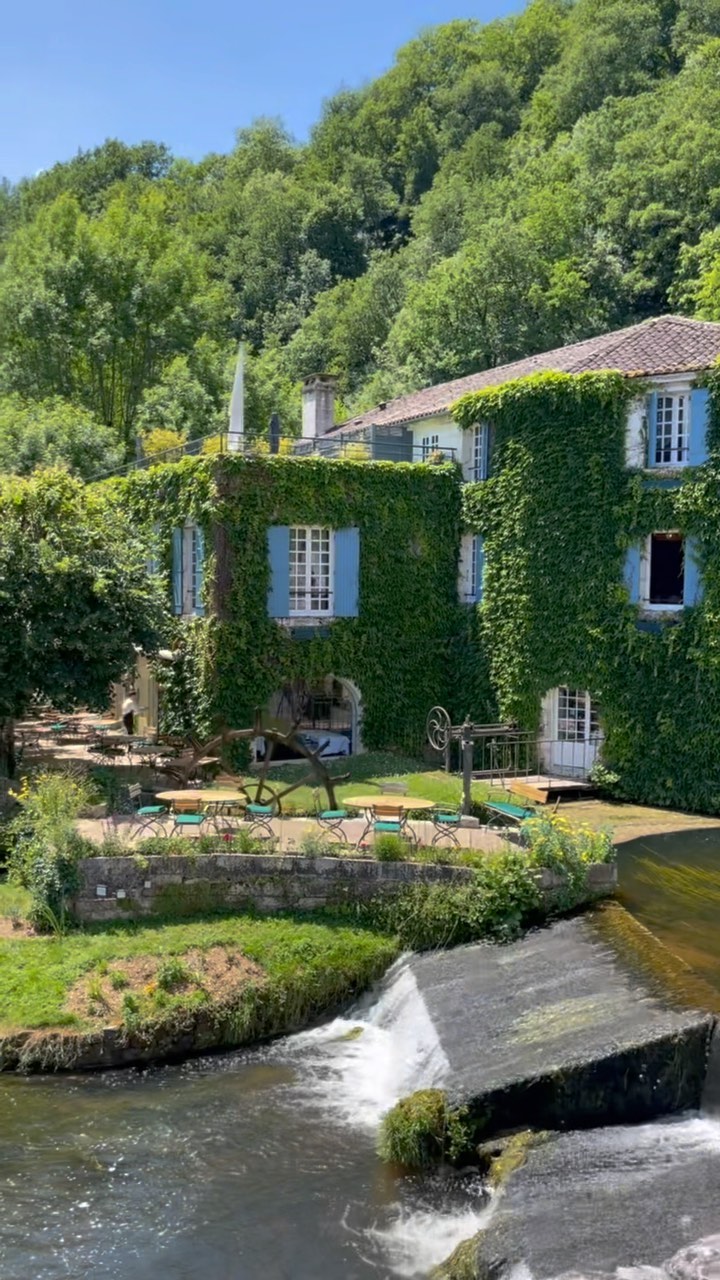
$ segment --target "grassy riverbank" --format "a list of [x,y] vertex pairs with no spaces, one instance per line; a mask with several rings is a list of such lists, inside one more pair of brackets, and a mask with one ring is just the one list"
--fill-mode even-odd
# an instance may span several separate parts
[[19,1033],[31,1033],[25,1053],[26,1065],[69,1065],[84,1052],[84,1041],[111,1027],[121,1028],[125,1039],[152,1052],[153,1043],[164,1046],[203,1024],[198,1047],[239,1044],[299,1028],[378,979],[398,953],[398,941],[379,932],[305,919],[281,918],[259,919],[235,914],[179,923],[123,924],[98,927],[60,937],[19,937],[0,940],[0,1037],[8,1041]]

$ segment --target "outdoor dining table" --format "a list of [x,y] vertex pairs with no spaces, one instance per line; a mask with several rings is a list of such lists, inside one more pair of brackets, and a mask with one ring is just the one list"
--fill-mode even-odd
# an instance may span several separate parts
[[342,802],[344,807],[364,810],[366,823],[362,833],[357,843],[358,848],[373,825],[375,811],[379,809],[385,812],[393,809],[399,814],[410,811],[429,810],[436,808],[438,802],[428,799],[395,792],[387,794],[379,793],[372,795],[363,795],[343,797]]
[[161,803],[172,805],[181,802],[184,808],[189,805],[200,806],[207,804],[246,804],[248,800],[247,794],[243,791],[189,787],[185,789],[169,790],[156,793],[156,799]]
[[398,810],[409,811],[430,810],[438,806],[436,801],[418,797],[396,793],[387,794],[377,793],[373,795],[366,795],[342,797],[342,805],[349,808],[369,810],[379,807],[385,809],[394,808]]

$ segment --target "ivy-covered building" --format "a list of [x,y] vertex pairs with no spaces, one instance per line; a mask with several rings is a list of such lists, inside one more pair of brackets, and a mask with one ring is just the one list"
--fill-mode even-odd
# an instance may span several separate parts
[[461,530],[461,493],[452,464],[416,465],[337,458],[222,454],[154,467],[113,483],[139,519],[156,527],[159,567],[166,573],[174,620],[165,655],[152,669],[140,663],[140,704],[166,729],[210,731],[223,723],[231,727],[249,727],[259,709],[281,725],[300,720],[304,732],[331,739],[339,754],[374,748],[419,750],[427,712],[436,701],[451,699],[451,648],[458,649],[467,619],[457,600],[457,567]]
[[397,399],[337,427],[332,425],[331,379],[310,379],[305,389],[305,457],[220,456],[142,472],[121,483],[140,513],[161,524],[177,622],[176,661],[163,677],[165,715],[246,725],[257,706],[289,719],[300,710],[306,728],[345,737],[348,749],[421,746],[427,710],[440,701],[455,715],[512,719],[535,734],[545,771],[583,775],[599,763],[619,774],[622,791],[640,800],[711,809],[720,804],[720,485],[716,362],[720,354],[720,324],[664,317]]

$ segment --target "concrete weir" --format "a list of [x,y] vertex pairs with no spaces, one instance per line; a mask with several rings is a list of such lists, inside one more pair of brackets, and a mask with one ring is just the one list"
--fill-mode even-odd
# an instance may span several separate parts
[[645,973],[611,945],[590,915],[559,922],[507,946],[479,945],[413,958],[411,969],[448,1063],[444,1085],[450,1101],[468,1106],[481,1136],[521,1127],[560,1129],[641,1121],[700,1105],[714,1016],[682,1005],[681,1001],[662,992]]

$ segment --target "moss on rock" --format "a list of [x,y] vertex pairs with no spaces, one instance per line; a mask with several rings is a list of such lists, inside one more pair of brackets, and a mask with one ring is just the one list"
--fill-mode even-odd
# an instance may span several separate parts
[[397,1103],[384,1117],[380,1127],[377,1144],[377,1152],[383,1160],[409,1168],[423,1168],[448,1161],[455,1161],[471,1149],[471,1131],[466,1121],[466,1108],[451,1108],[444,1091],[436,1089],[419,1090]]

